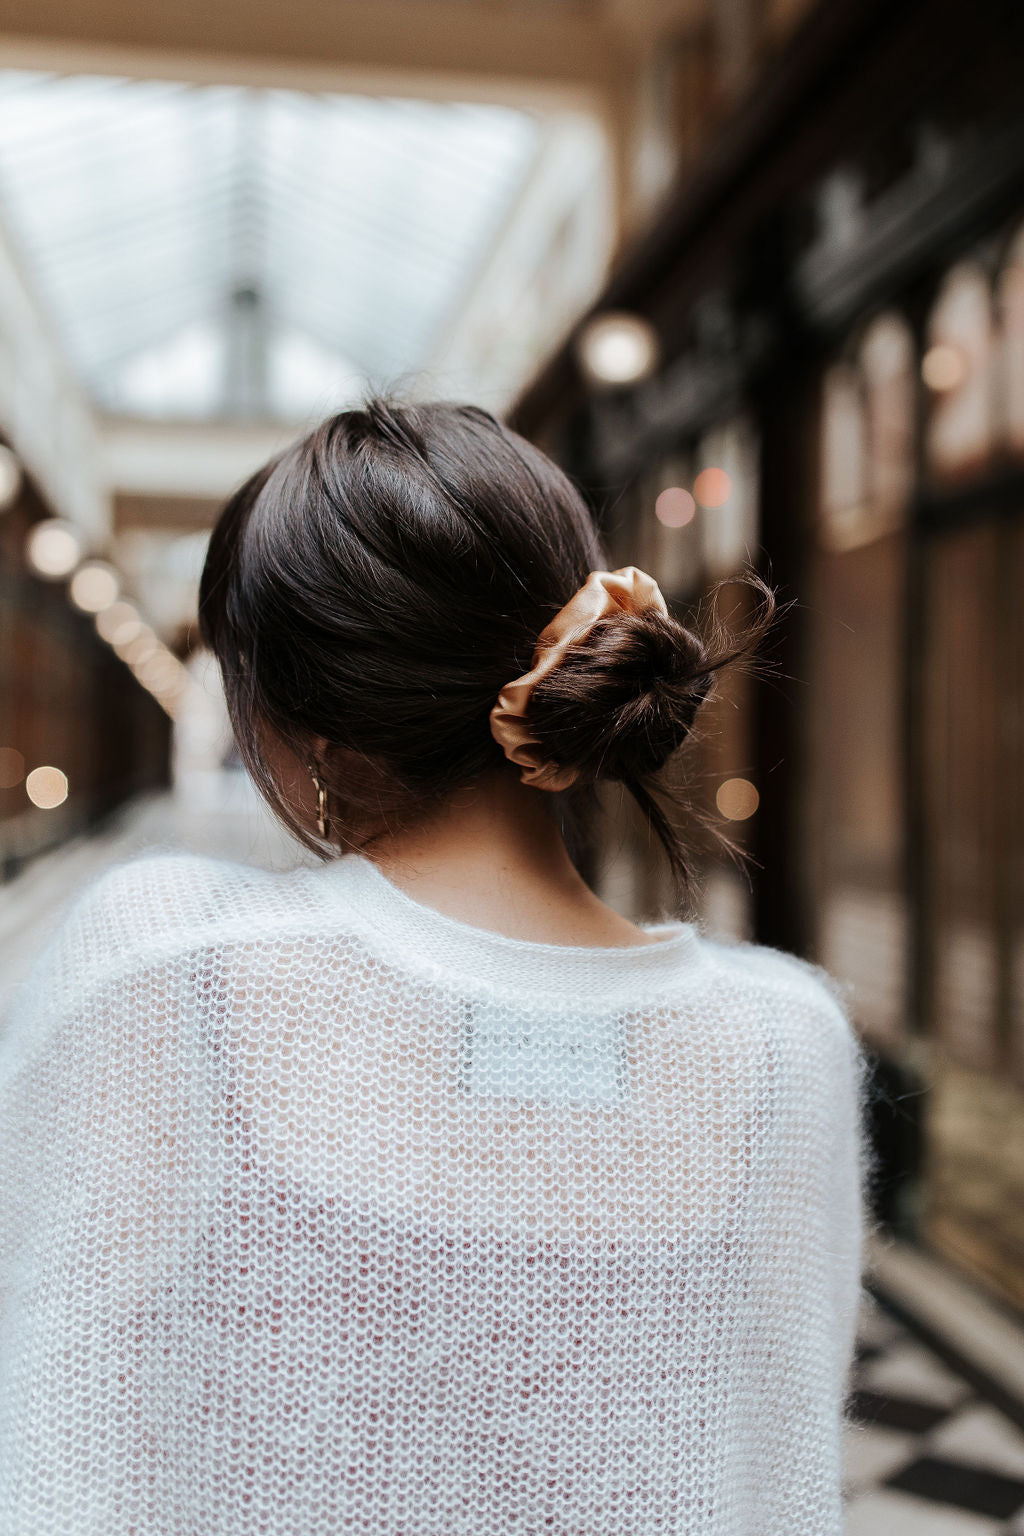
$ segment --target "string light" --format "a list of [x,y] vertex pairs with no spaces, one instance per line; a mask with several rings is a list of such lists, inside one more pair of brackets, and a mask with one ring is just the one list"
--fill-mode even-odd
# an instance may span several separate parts
[[172,719],[176,718],[182,694],[188,681],[187,670],[168,648],[157,640],[141,660],[130,663],[133,673],[137,679],[157,700]]
[[93,560],[81,564],[72,577],[69,590],[72,602],[83,612],[97,614],[114,605],[119,593],[119,580],[115,570],[103,561]]
[[81,557],[81,545],[78,533],[70,523],[58,518],[48,518],[34,525],[29,534],[26,545],[27,559],[37,574],[47,579],[59,579],[68,575],[78,563]]
[[156,699],[171,718],[176,718],[181,698],[188,682],[187,670],[144,620],[134,605],[126,600],[118,600],[96,615],[96,628],[101,637],[109,643],[117,656],[127,665],[138,682]]
[[104,640],[115,646],[125,644],[141,632],[143,623],[137,610],[131,603],[122,600],[114,603],[98,613],[95,622],[97,631]]
[[144,663],[160,649],[160,642],[152,630],[147,626],[140,623],[139,631],[126,642],[115,643],[114,648],[117,654],[134,670]]
[[[25,554],[37,574],[53,580],[73,573],[69,588],[70,599],[82,612],[94,614],[97,633],[129,667],[136,678],[157,700],[173,719],[188,681],[187,671],[144,620],[132,603],[119,599],[120,582],[117,571],[105,561],[94,559],[81,563],[81,544],[75,527],[61,518],[48,518],[33,527],[28,537]],[[48,810],[62,803],[68,797],[67,777],[57,768],[46,766],[32,770],[24,782],[31,803]],[[12,749],[0,748],[0,789],[20,782],[24,768],[23,758]],[[0,497],[3,491],[3,448],[0,444]]]

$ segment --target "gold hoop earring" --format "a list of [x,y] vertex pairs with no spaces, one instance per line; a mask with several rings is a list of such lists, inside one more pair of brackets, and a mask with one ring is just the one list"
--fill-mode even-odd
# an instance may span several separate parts
[[317,829],[321,838],[329,839],[331,830],[327,791],[318,774],[317,769],[318,765],[312,760],[307,766],[317,797]]

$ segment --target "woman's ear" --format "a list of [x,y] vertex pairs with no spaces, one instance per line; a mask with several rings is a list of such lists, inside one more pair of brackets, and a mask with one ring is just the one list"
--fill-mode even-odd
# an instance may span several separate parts
[[260,758],[284,805],[296,819],[304,830],[316,835],[318,814],[317,793],[310,776],[310,764],[320,756],[326,743],[324,738],[316,738],[308,744],[288,741],[264,723],[260,738]]

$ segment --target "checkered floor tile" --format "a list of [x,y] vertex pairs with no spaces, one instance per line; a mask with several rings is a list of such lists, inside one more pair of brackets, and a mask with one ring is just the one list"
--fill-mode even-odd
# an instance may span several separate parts
[[844,1474],[847,1503],[845,1536],[1018,1536],[1024,1536],[1024,1432],[939,1359],[872,1298],[865,1298],[861,1314],[848,1427],[844,1449]]

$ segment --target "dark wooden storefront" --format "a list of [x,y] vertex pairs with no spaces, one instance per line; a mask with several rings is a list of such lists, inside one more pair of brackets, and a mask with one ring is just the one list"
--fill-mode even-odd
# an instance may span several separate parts
[[[27,478],[16,504],[0,516],[0,746],[18,753],[24,770],[0,786],[0,882],[14,877],[30,858],[96,826],[132,796],[169,783],[170,722],[163,710],[96,633],[93,618],[76,610],[67,598],[65,581],[47,582],[32,574],[25,556],[25,540],[32,525],[49,512]],[[58,767],[68,778],[67,801],[52,809],[35,808],[26,794],[24,774],[40,764]]]
[[[515,423],[556,455],[583,483],[603,519],[613,559],[645,565],[682,606],[750,555],[795,604],[780,633],[775,680],[733,683],[699,763],[697,793],[711,810],[731,803],[722,785],[752,784],[757,810],[727,827],[755,856],[748,883],[724,860],[708,861],[705,910],[716,926],[813,956],[851,984],[856,1023],[878,1058],[879,1213],[898,1230],[933,1245],[1012,1307],[1024,1308],[1024,99],[1024,11],[1001,0],[827,0],[677,190],[656,226],[621,262],[598,307],[634,311],[653,321],[663,348],[658,374],[629,392],[589,393],[566,346],[519,404]],[[625,822],[613,835],[605,877],[610,893],[639,910],[657,908],[665,889],[642,838]],[[656,498],[667,487],[689,488],[708,465],[728,471],[732,496],[673,529],[654,516]]]

